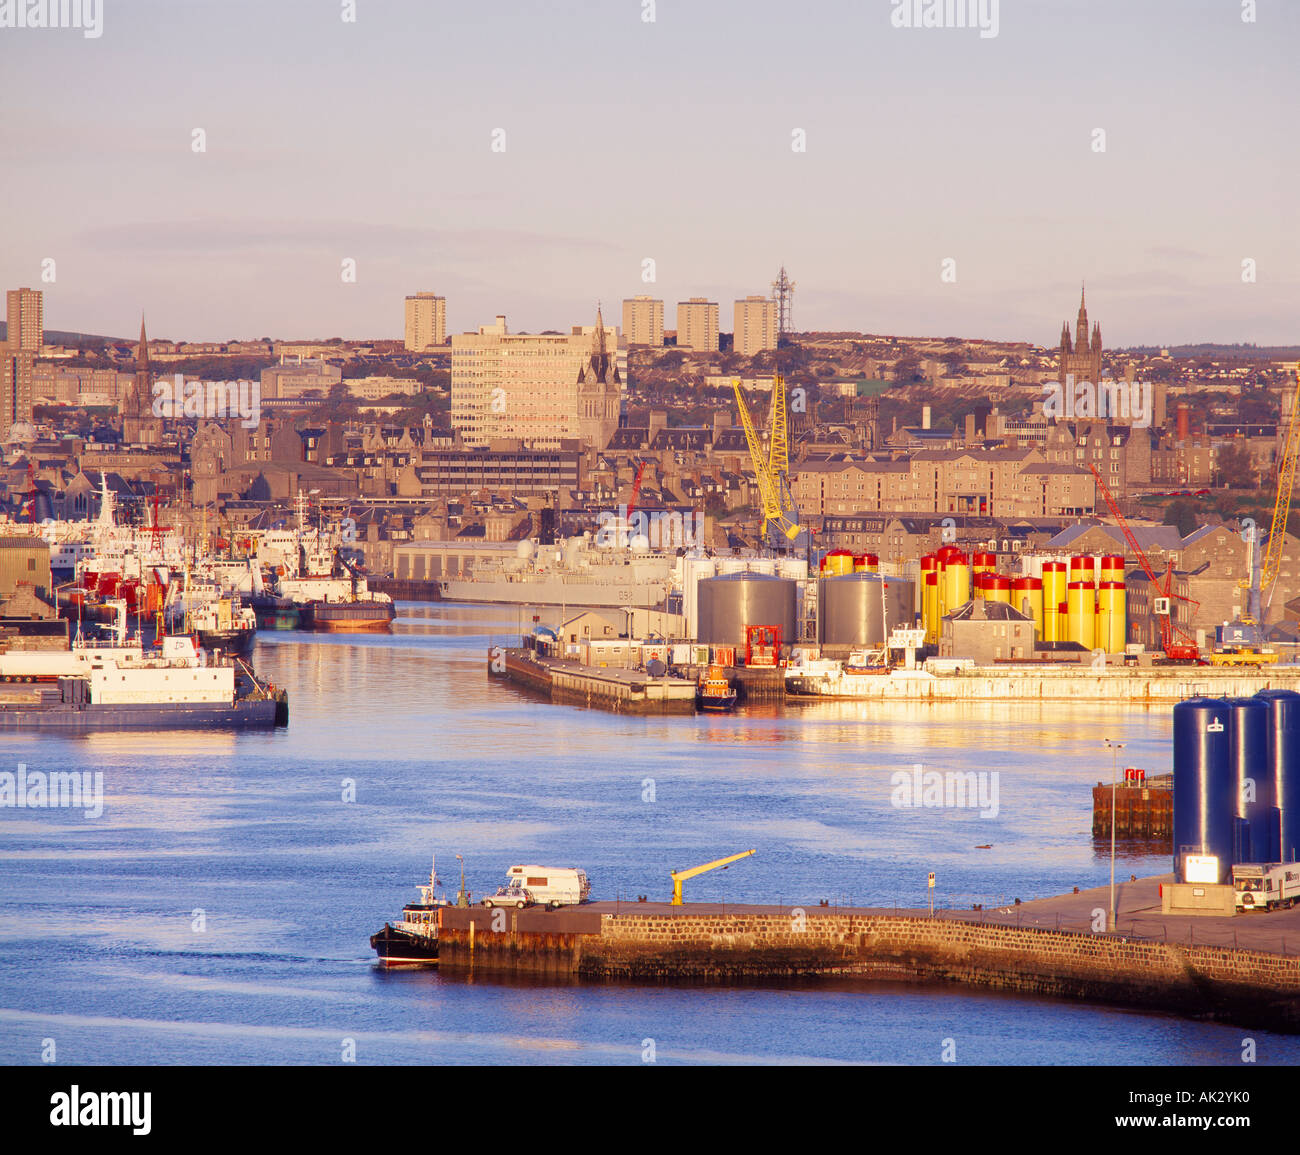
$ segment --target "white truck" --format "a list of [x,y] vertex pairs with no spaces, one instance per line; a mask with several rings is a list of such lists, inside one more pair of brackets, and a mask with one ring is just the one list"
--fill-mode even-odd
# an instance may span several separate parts
[[1300,900],[1300,862],[1270,864],[1235,864],[1232,869],[1232,880],[1236,908],[1243,911],[1260,910],[1272,910],[1278,907],[1290,907]]
[[516,865],[509,868],[505,884],[499,888],[496,894],[481,900],[485,907],[513,907],[520,909],[533,904],[544,905],[548,909],[569,905],[576,905],[588,900],[591,885],[584,871],[574,868],[559,868],[536,865]]

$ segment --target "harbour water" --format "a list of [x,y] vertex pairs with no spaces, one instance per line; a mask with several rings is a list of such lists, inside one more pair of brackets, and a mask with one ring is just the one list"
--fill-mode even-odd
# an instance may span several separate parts
[[[754,846],[756,856],[686,883],[686,901],[926,906],[926,873],[935,871],[937,905],[960,909],[1056,894],[1109,879],[1109,847],[1092,843],[1090,787],[1112,774],[1104,737],[1127,743],[1120,765],[1169,770],[1169,708],[1082,704],[765,704],[720,717],[632,717],[551,704],[486,675],[488,646],[509,643],[517,614],[488,606],[401,604],[393,635],[260,634],[254,657],[259,673],[290,692],[291,725],[277,732],[4,736],[4,769],[103,772],[104,811],[0,809],[0,1063],[37,1064],[52,1047],[59,1063],[591,1063],[806,1062],[937,1063],[949,1039],[961,1064],[1239,1064],[1245,1031],[1161,1015],[945,988],[835,983],[739,988],[522,984],[376,967],[367,937],[412,898],[436,851],[440,879],[454,892],[460,853],[474,897],[495,888],[512,862],[583,866],[598,898],[667,897],[669,872]],[[915,767],[996,774],[996,815],[970,808],[897,807],[893,775]],[[1300,1039],[1254,1030],[1259,1064],[1300,1063]],[[1122,854],[1118,877],[1166,872],[1167,855]]]

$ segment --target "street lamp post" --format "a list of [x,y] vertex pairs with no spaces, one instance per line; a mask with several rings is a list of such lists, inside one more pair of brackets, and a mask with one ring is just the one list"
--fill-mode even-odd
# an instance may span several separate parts
[[1108,931],[1115,932],[1117,920],[1115,886],[1116,833],[1117,819],[1117,765],[1118,751],[1124,748],[1127,743],[1119,743],[1106,738],[1103,743],[1112,750],[1113,761],[1112,774],[1111,823],[1112,828],[1110,870],[1110,891]]

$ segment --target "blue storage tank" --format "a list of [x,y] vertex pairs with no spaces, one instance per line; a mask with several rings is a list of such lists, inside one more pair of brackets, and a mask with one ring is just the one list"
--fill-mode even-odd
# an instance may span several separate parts
[[1270,829],[1270,846],[1265,861],[1292,861],[1300,859],[1300,692],[1276,689],[1262,691],[1255,696],[1268,704],[1270,710],[1267,755],[1273,793],[1274,814]]
[[1268,853],[1275,819],[1275,793],[1268,751],[1269,708],[1266,702],[1254,697],[1236,697],[1227,699],[1230,710],[1230,755],[1232,767],[1234,802],[1233,814],[1237,818],[1233,862],[1254,862],[1271,861]]
[[1218,877],[1192,880],[1223,883],[1230,879],[1236,806],[1231,748],[1232,707],[1223,699],[1195,698],[1178,703],[1173,710],[1173,803],[1174,875],[1179,882],[1186,882],[1185,861],[1187,854],[1213,856],[1218,858]]

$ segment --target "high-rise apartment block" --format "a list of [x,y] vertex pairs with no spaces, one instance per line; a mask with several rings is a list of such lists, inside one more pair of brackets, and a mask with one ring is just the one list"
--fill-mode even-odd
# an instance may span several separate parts
[[759,295],[751,295],[734,303],[734,352],[744,356],[752,356],[763,351],[776,349],[778,341],[778,304],[776,300]]
[[43,295],[41,291],[28,288],[7,291],[7,329],[6,342],[11,350],[24,350],[39,355],[44,342],[43,327]]
[[677,305],[677,344],[679,348],[708,352],[717,351],[719,347],[719,305],[704,298],[692,298]]
[[31,422],[33,407],[35,354],[29,350],[13,348],[7,343],[0,343],[0,437],[5,436],[16,422]]
[[627,344],[660,347],[664,345],[664,302],[647,296],[638,296],[623,301],[623,332]]
[[595,328],[574,327],[570,333],[510,334],[503,314],[476,332],[452,335],[451,422],[469,447],[487,446],[498,439],[517,439],[535,448],[555,448],[561,439],[577,439],[603,449],[617,430],[622,396],[622,380],[618,366],[618,331],[605,328],[599,314]]
[[7,291],[7,321],[6,340],[0,344],[0,436],[6,435],[15,422],[30,422],[33,410],[35,361],[43,346],[43,297],[41,291],[28,288]]
[[445,345],[446,340],[446,299],[429,292],[420,292],[405,298],[405,323],[404,342],[406,351],[418,352]]

